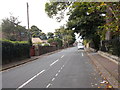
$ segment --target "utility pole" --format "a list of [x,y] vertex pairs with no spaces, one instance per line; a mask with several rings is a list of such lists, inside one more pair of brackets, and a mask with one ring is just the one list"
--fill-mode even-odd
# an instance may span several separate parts
[[[27,20],[28,28],[28,32],[29,36],[28,34],[29,39],[28,37],[28,41],[30,45],[31,46],[32,46],[32,42],[31,37],[29,25],[29,6],[27,1]],[[29,54],[29,57],[31,57],[31,51]],[[30,50],[31,50],[31,49],[30,48]]]
[[29,23],[29,6],[27,1],[27,19],[28,29],[29,39],[28,40],[31,46],[32,46],[31,36],[30,32]]
[[28,29],[29,31],[29,6],[27,1],[27,19]]

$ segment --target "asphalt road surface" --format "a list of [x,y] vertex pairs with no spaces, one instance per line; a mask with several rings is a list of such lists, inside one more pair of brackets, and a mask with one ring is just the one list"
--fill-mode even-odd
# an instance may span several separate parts
[[94,88],[103,87],[105,86],[101,86],[100,82],[104,81],[103,80],[99,74],[95,67],[92,63],[90,59],[87,55],[84,50],[77,50],[76,46],[71,48],[68,48],[56,53],[46,56],[31,62],[29,62],[20,66],[16,67],[13,68],[2,72],[2,88],[16,88],[19,90],[19,88]]

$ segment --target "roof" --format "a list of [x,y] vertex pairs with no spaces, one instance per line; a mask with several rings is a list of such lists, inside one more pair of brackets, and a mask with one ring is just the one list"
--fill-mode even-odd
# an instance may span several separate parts
[[32,38],[32,43],[39,43],[39,42],[43,43],[47,43],[47,40],[42,40],[39,38]]
[[32,43],[36,43],[43,42],[40,38],[32,38]]

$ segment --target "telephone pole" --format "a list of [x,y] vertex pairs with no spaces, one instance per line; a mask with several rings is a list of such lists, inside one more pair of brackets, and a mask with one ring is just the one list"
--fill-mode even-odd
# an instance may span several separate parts
[[27,1],[27,18],[28,30],[28,36],[29,34],[28,38],[29,36],[28,41],[32,47],[32,42],[31,37],[29,25],[29,6]]
[[27,1],[27,19],[28,29],[29,31],[29,6]]

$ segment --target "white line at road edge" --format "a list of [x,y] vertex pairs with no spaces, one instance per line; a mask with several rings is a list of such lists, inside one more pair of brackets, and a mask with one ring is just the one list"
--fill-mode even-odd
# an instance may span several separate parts
[[51,84],[50,83],[45,87],[48,88],[49,88]]
[[18,89],[22,88],[35,78],[39,75],[43,73],[45,70],[43,70],[31,78],[23,84],[16,89],[16,90],[20,90]]
[[65,55],[61,56],[61,58],[65,57],[63,56]]
[[84,56],[83,53],[82,54],[81,52],[82,56]]
[[51,66],[55,64],[57,62],[58,62],[59,59],[58,59],[51,64],[49,65]]

